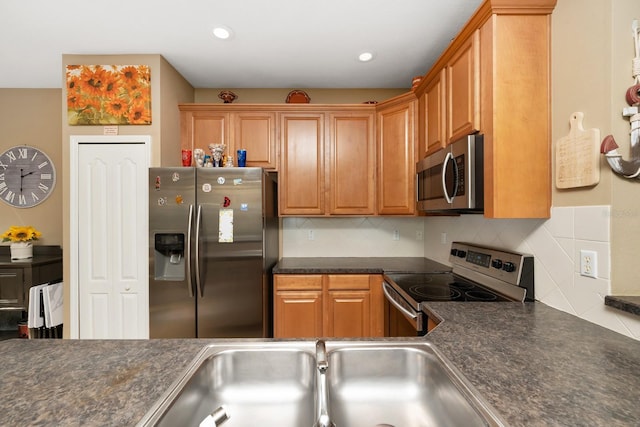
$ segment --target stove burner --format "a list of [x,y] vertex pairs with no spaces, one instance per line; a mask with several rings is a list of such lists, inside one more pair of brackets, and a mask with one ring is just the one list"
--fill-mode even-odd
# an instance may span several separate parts
[[455,281],[457,282],[452,283],[452,287],[453,286],[458,289],[465,291],[467,291],[473,289],[475,286],[473,284],[465,282],[459,281]]
[[413,295],[425,298],[425,300],[438,301],[436,300],[445,301],[457,300],[461,297],[461,293],[459,290],[446,286],[441,286],[424,284],[422,285],[414,285],[409,288],[409,292]]
[[466,299],[469,301],[482,301],[484,302],[497,300],[497,296],[494,294],[486,291],[480,290],[473,290],[465,292]]

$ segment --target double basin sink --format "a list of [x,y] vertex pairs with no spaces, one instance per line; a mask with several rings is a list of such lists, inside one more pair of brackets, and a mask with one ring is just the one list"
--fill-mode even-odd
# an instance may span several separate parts
[[186,371],[154,405],[137,426],[210,426],[349,427],[486,426],[501,426],[506,425],[455,367],[428,342],[322,341],[277,341],[271,342],[242,341],[232,343],[210,344],[199,353]]

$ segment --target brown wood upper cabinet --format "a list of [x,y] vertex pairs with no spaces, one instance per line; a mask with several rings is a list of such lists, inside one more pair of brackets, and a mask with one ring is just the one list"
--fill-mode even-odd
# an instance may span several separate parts
[[371,215],[375,214],[375,152],[374,113],[370,111],[365,113],[333,112],[329,114],[329,185],[329,214]]
[[[243,111],[231,113],[232,132],[229,144],[234,146],[232,153],[241,148],[247,150],[247,166],[262,167],[266,169],[277,169],[278,165],[277,150],[278,145],[276,139],[276,114],[273,112],[259,111]],[[234,162],[237,166],[237,157]]]
[[324,152],[325,114],[317,112],[308,113],[282,113],[280,117],[281,141],[281,166],[278,180],[279,192],[279,215],[322,215],[325,211],[325,204],[324,183],[325,179]]
[[210,154],[209,145],[222,143],[226,145],[226,153],[234,158],[234,163],[237,164],[236,150],[242,148],[247,151],[247,166],[262,167],[268,169],[277,169],[278,165],[276,133],[276,113],[267,109],[244,105],[198,104],[180,104],[181,124],[181,149],[192,149],[199,148],[204,150],[206,154]]
[[446,68],[446,119],[447,144],[453,142],[462,137],[480,130],[480,97],[479,92],[480,88],[479,77],[479,33],[477,29],[456,51],[448,62]]
[[420,158],[433,153],[464,136],[480,130],[479,38],[479,31],[475,31],[452,55],[443,67],[430,71],[428,75],[428,82],[419,91],[419,148]]
[[280,215],[375,215],[375,158],[374,123],[375,117],[373,107],[362,108],[358,107],[353,109],[326,108],[318,112],[300,113],[281,113],[281,164],[279,180],[280,192]]
[[415,127],[417,108],[417,100],[413,92],[409,92],[382,103],[378,105],[376,122],[377,130],[377,149],[378,153],[377,182],[377,214],[396,215],[413,215],[416,209],[415,182],[415,153],[417,140]]
[[[485,218],[549,218],[551,202],[551,132],[550,65],[551,27],[550,18],[557,0],[485,0],[429,71],[416,90],[419,100],[419,152],[422,157],[467,134],[478,131],[484,135],[484,150]],[[443,80],[446,88],[446,107],[444,111],[446,126],[446,142],[442,144],[442,104],[441,100]]]
[[445,147],[447,143],[446,128],[446,70],[442,69],[429,83],[425,89],[423,94],[419,97],[419,140],[424,143],[420,145],[419,158],[423,157]]

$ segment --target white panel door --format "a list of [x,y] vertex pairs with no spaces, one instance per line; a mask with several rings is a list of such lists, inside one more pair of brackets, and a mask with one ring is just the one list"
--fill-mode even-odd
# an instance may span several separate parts
[[78,180],[77,205],[78,285],[79,337],[91,339],[148,338],[148,147],[143,143],[79,143],[78,148],[77,176]]

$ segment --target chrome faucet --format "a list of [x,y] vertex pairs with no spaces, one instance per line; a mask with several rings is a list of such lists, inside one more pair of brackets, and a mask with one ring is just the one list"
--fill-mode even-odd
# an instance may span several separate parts
[[316,343],[317,382],[317,393],[318,397],[317,408],[317,419],[313,427],[335,427],[335,424],[331,420],[328,411],[328,395],[326,373],[328,369],[328,362],[326,352],[325,342],[319,339]]

